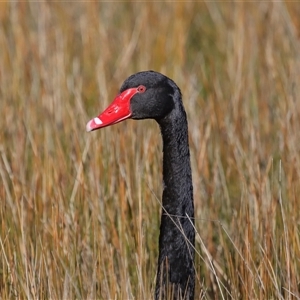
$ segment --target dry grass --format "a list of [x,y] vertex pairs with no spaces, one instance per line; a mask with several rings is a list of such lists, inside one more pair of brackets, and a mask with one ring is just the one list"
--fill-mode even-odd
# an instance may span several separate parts
[[198,3],[144,3],[51,2],[1,1],[0,6],[0,200],[0,299],[97,299],[149,299],[153,296],[158,248],[157,244],[159,231],[161,186],[161,143],[157,125],[151,121],[130,121],[89,134],[85,132],[85,123],[100,112],[113,98],[123,80],[136,71],[151,69],[163,72],[176,81],[182,90],[189,121],[196,213],[197,243],[197,282],[196,299],[295,299],[300,296],[300,173],[300,21],[299,4],[286,2],[226,3],[208,2]]

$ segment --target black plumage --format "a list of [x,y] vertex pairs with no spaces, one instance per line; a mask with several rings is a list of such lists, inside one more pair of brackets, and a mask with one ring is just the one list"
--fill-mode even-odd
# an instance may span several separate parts
[[[128,113],[126,110],[123,116],[119,116],[118,112],[108,121],[96,126],[91,119],[87,126],[88,131],[111,125],[128,118],[137,119],[155,119],[160,127],[163,143],[163,176],[164,186],[162,198],[162,210],[159,241],[159,255],[155,295],[155,299],[170,299],[171,292],[174,299],[194,299],[195,276],[194,261],[194,255],[195,233],[193,224],[194,216],[193,190],[188,137],[188,127],[186,115],[183,105],[180,89],[171,79],[159,73],[151,71],[137,73],[129,77],[122,85],[119,96],[117,96],[112,105],[103,113],[98,118],[102,120],[106,111],[113,115],[113,111],[119,111],[114,107],[125,106],[128,100]],[[116,104],[119,100],[123,104]]]

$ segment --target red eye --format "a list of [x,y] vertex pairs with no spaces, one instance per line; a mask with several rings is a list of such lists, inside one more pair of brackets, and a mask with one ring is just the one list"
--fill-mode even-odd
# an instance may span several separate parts
[[144,93],[146,91],[146,87],[142,85],[140,85],[137,89],[139,93]]

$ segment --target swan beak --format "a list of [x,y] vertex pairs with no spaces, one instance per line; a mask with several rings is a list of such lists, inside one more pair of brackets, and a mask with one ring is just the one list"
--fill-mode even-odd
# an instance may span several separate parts
[[107,108],[98,116],[92,119],[87,123],[86,127],[86,131],[88,132],[118,123],[126,119],[130,118],[132,114],[130,108],[130,101],[133,96],[138,92],[138,88],[131,88],[126,90],[119,94]]

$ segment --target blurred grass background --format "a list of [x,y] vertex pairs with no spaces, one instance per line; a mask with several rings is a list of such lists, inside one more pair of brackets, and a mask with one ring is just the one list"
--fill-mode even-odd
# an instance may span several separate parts
[[123,81],[137,71],[153,69],[171,77],[181,88],[188,116],[193,174],[197,238],[196,245],[197,299],[295,299],[300,297],[300,180],[300,6],[295,2],[275,1],[247,2],[229,1],[225,3],[208,1],[200,2],[61,2],[1,1],[0,10],[0,299],[149,299],[153,295],[156,271],[162,185],[161,167],[162,149],[158,126],[151,120],[141,122],[129,121],[89,134],[85,132],[85,124],[111,102]]

